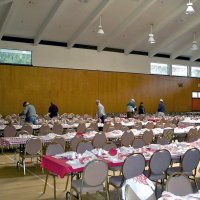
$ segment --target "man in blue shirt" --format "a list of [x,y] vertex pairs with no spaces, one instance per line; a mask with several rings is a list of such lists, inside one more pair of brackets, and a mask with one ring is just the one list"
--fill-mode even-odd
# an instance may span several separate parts
[[158,116],[164,116],[165,108],[164,104],[163,99],[160,99],[160,101],[158,107]]

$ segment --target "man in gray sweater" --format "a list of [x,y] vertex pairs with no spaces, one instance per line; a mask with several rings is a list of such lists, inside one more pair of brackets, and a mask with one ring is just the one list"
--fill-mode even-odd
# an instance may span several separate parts
[[34,106],[29,104],[30,103],[25,101],[23,104],[24,110],[18,115],[22,116],[20,115],[25,115],[26,119],[25,117],[25,121],[30,122],[33,124],[36,124],[36,111]]

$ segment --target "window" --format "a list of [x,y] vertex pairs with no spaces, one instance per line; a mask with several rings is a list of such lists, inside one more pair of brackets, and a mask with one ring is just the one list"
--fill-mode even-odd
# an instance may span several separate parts
[[188,70],[187,66],[181,65],[172,65],[172,75],[175,76],[187,76],[188,72]]
[[200,98],[200,92],[194,91],[192,93],[192,98]]
[[159,63],[151,63],[151,67],[150,71],[151,69],[151,74],[157,74],[164,75],[168,75],[168,65],[167,64]]
[[32,65],[32,52],[30,51],[16,50],[4,49],[0,49],[0,63],[11,64],[28,65]]
[[193,67],[192,65],[191,70],[191,77],[196,77],[200,78],[200,67]]

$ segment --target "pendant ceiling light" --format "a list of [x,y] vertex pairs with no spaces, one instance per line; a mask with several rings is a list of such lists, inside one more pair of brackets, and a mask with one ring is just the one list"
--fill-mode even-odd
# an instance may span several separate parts
[[152,44],[156,42],[154,38],[153,29],[153,25],[151,23],[151,28],[148,41],[150,41],[148,42]]
[[190,0],[189,1],[187,4],[186,13],[188,15],[194,14],[195,12],[194,7],[193,9],[193,4],[194,3],[190,2]]
[[191,50],[195,51],[198,50],[198,47],[196,39],[196,33],[194,33],[194,36],[192,44]]
[[101,20],[101,15],[100,17],[100,22],[98,28],[97,34],[100,35],[104,35],[104,31],[102,27]]

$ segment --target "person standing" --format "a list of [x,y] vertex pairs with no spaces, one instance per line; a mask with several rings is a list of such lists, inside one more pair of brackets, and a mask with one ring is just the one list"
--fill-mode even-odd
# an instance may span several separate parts
[[135,101],[136,100],[132,99],[128,102],[127,107],[127,118],[133,118],[134,114],[137,109],[136,104],[135,106]]
[[58,115],[58,108],[52,101],[48,110],[49,116],[50,117],[52,118]]
[[104,107],[100,102],[100,100],[96,100],[97,110],[97,116],[101,121],[101,123],[104,123],[105,121],[106,115]]
[[158,112],[158,116],[164,116],[165,108],[163,100],[164,99],[160,99],[158,106],[158,110],[157,110]]
[[145,110],[143,102],[141,102],[139,107],[138,108],[138,114],[145,114]]
[[25,101],[23,104],[24,110],[19,114],[20,116],[25,115],[25,121],[30,122],[35,125],[36,123],[36,112],[35,107],[28,102]]

